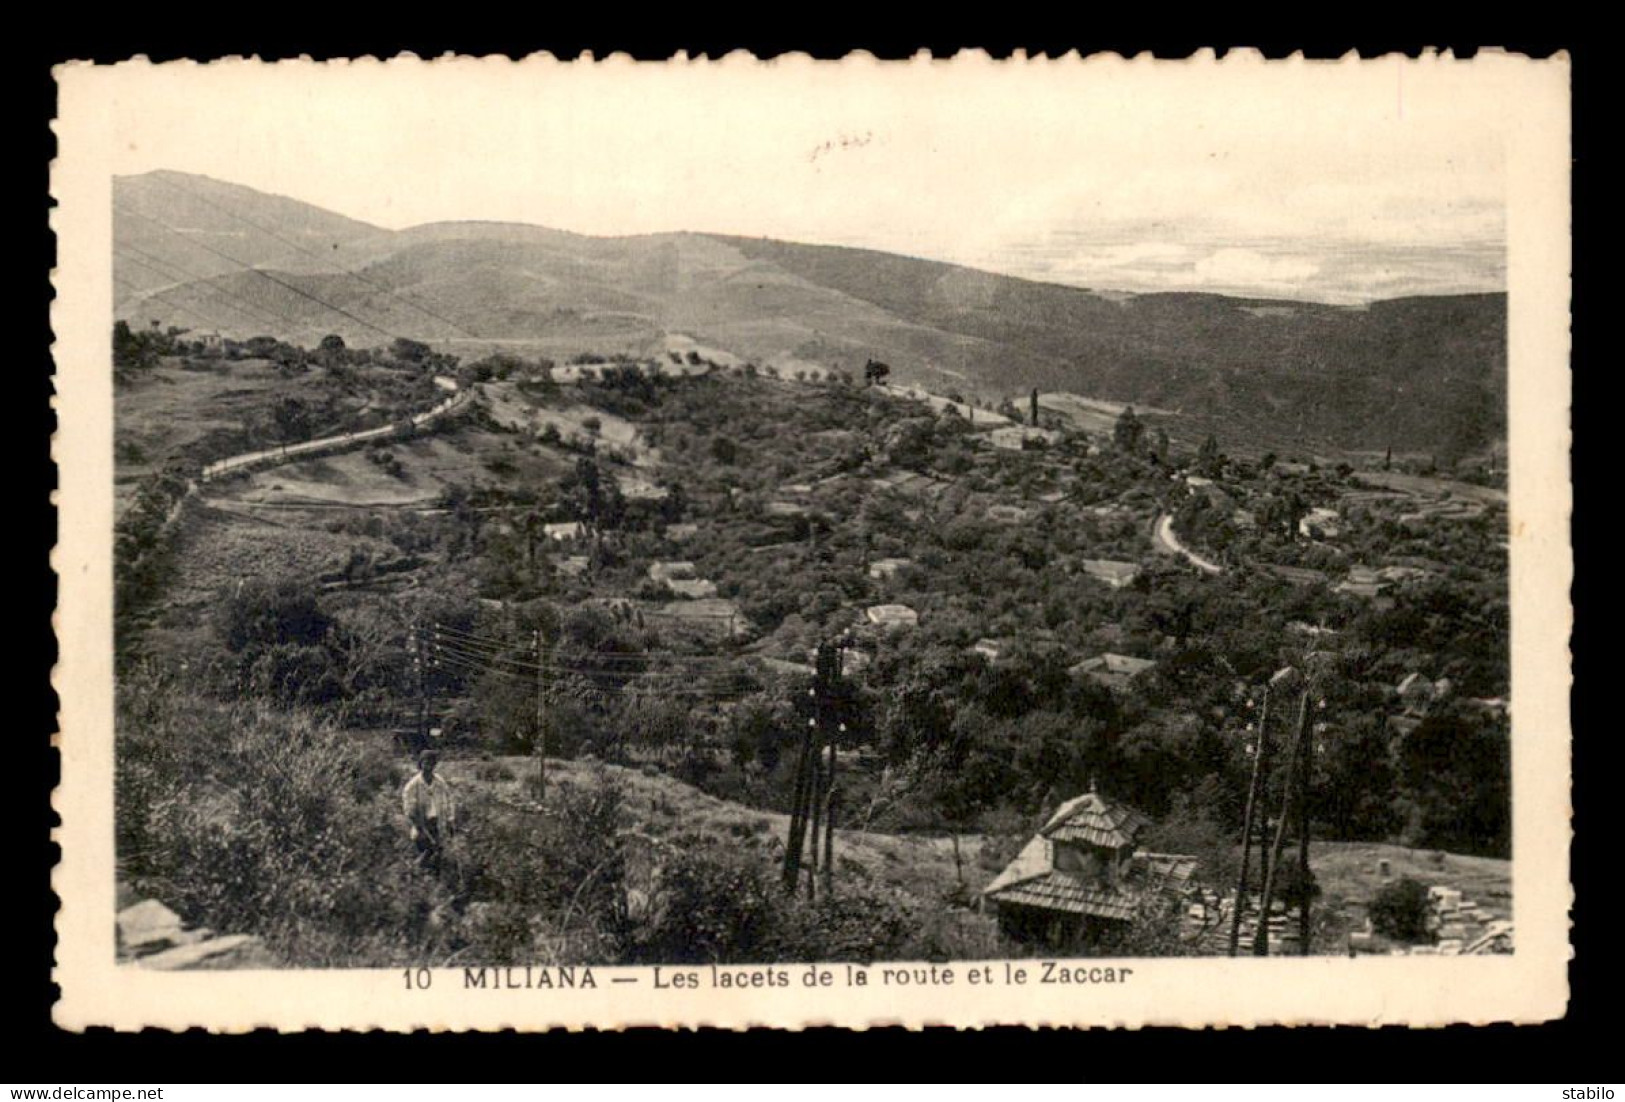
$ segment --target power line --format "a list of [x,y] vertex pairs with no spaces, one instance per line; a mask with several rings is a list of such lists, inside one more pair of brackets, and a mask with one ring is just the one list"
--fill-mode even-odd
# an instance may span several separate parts
[[538,671],[596,677],[631,678],[669,673],[674,675],[689,676],[696,674],[725,674],[731,672],[720,668],[708,670],[681,670],[665,671],[654,669],[637,670],[633,669],[596,667],[590,664],[573,664],[535,663],[520,659],[496,656],[473,651],[467,651],[436,644],[431,659],[454,658],[467,662],[476,662],[487,668],[505,672]]
[[180,184],[161,177],[154,177],[171,188],[244,224],[255,228],[298,252],[331,266],[402,303],[450,326],[470,339],[479,340],[478,336],[444,315],[415,303],[385,286],[375,282],[323,255],[308,249],[282,236],[274,230],[212,201],[193,189],[184,187]]
[[239,266],[244,270],[257,275],[354,322],[392,339],[405,339],[396,333],[367,321],[354,314],[262,269],[256,268],[241,260],[202,242],[192,239],[174,227],[160,220],[125,207],[120,209],[115,203],[115,209],[155,224],[194,246]]
[[[720,701],[738,701],[761,690],[753,689],[712,687],[708,688],[686,687],[649,686],[629,682],[618,686],[594,685],[591,691],[624,695],[642,692],[660,696],[677,696],[710,699]],[[470,659],[459,657],[443,656],[430,662],[432,666],[436,661],[462,672],[502,677],[527,686],[531,684],[531,674],[485,665]],[[564,672],[578,673],[582,671],[566,670]]]
[[137,246],[127,243],[115,247],[115,251],[136,254],[123,258],[129,263],[144,267],[163,278],[174,281],[175,286],[200,287],[215,295],[229,299],[237,303],[243,312],[256,315],[264,322],[293,321],[292,314],[280,319],[272,317],[272,311],[262,304],[243,298],[212,282],[210,278],[188,270],[166,259],[156,256]]
[[[205,316],[192,308],[176,303],[165,303],[166,306],[196,318],[207,325],[218,327],[218,322]],[[122,286],[132,293],[149,298],[161,298],[169,291],[141,291],[127,281],[114,277],[115,286]]]
[[[631,664],[664,661],[694,663],[730,664],[760,658],[752,655],[704,654],[684,654],[668,651],[646,651],[642,652],[590,652],[590,660],[596,663],[624,663]],[[470,632],[437,623],[428,630],[442,635],[456,642],[464,642],[496,652],[528,652],[529,647],[499,637]]]
[[[178,281],[160,291],[138,291],[138,293],[156,298],[171,294],[185,287],[193,288],[206,287],[216,295],[231,299],[241,305],[227,308],[234,309],[262,324],[275,325],[294,321],[291,317],[278,320],[239,297],[231,294],[200,277],[194,277],[189,279]],[[144,268],[165,279],[175,280],[174,276],[161,270],[153,264],[127,256],[125,262]],[[212,320],[210,324],[220,327],[222,323]],[[310,330],[310,326],[299,326],[303,330]],[[179,303],[170,303],[180,309]]]
[[[585,655],[583,661],[572,664],[564,661],[534,662],[518,657],[511,657],[512,651],[504,653],[443,639],[430,641],[426,645],[432,655],[454,657],[487,665],[493,668],[506,667],[529,671],[543,670],[552,672],[577,673],[622,677],[668,673],[684,676],[699,674],[726,674],[736,669],[719,665],[710,669],[665,670],[654,668],[634,669],[616,668],[606,661],[610,656]],[[636,659],[647,667],[658,659]]]

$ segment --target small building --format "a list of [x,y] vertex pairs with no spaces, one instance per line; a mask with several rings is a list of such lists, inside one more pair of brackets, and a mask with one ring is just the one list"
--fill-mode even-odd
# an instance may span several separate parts
[[687,561],[652,562],[648,568],[648,575],[652,581],[668,584],[673,581],[697,578],[695,564]]
[[968,648],[968,652],[982,656],[989,663],[996,663],[1005,652],[1008,645],[1005,641],[985,637],[978,640]]
[[589,562],[586,555],[561,557],[553,562],[553,568],[558,574],[569,577],[583,576],[588,570]]
[[1068,671],[1074,676],[1083,676],[1116,691],[1126,690],[1133,682],[1156,665],[1156,661],[1112,653],[1104,653],[1076,664]]
[[881,558],[871,562],[868,569],[868,574],[871,579],[880,580],[886,580],[894,577],[902,569],[911,565],[913,560],[906,558]]
[[1385,566],[1375,572],[1380,581],[1393,585],[1401,585],[1407,582],[1423,580],[1432,576],[1428,570],[1418,567],[1402,565]]
[[1382,595],[1392,583],[1377,570],[1369,567],[1357,566],[1351,567],[1346,578],[1334,588],[1337,592],[1368,599],[1373,599]]
[[1028,425],[1007,425],[988,432],[986,438],[994,447],[1006,450],[1019,451],[1032,447],[1046,447],[1055,443],[1061,439],[1062,434],[1056,430]]
[[708,579],[690,578],[688,579],[669,579],[664,584],[673,594],[690,599],[703,599],[717,597],[718,589],[715,583]]
[[665,530],[665,536],[675,542],[683,542],[692,538],[698,533],[699,526],[691,522],[669,524]]
[[1031,517],[1031,512],[1022,506],[1001,503],[990,505],[987,509],[986,515],[990,520],[1003,524],[1018,525],[1026,523]]
[[543,535],[548,539],[557,542],[568,542],[585,538],[586,532],[584,524],[578,521],[547,523],[542,526]]
[[633,476],[621,475],[616,479],[626,501],[655,502],[662,502],[670,498],[670,491],[668,487],[655,484],[644,479]]
[[1081,562],[1082,571],[1090,577],[1103,582],[1113,588],[1119,589],[1130,585],[1140,575],[1140,568],[1136,563],[1112,560],[1098,560],[1086,559]]
[[1325,583],[1330,580],[1324,572],[1306,567],[1298,567],[1281,564],[1268,563],[1259,564],[1259,568],[1268,573],[1292,584],[1302,586],[1311,586]]
[[901,604],[883,604],[869,607],[865,610],[866,621],[871,625],[888,630],[898,630],[916,627],[918,623],[918,613],[911,607]]
[[1342,520],[1338,511],[1323,507],[1312,507],[1307,514],[1299,519],[1298,525],[1299,533],[1304,537],[1310,539],[1325,539],[1339,537],[1342,532]]
[[1152,821],[1130,806],[1101,797],[1091,786],[1090,791],[1063,804],[1011,862],[982,892],[982,899],[997,909],[1000,926],[1010,936],[1062,948],[1088,943],[1113,926],[1133,921],[1147,898],[1161,892],[1179,893],[1188,886],[1197,866],[1195,857],[1137,852],[1138,842]]
[[1305,621],[1289,621],[1286,625],[1286,630],[1299,634],[1312,637],[1334,636],[1340,633],[1336,630],[1321,624],[1312,624]]

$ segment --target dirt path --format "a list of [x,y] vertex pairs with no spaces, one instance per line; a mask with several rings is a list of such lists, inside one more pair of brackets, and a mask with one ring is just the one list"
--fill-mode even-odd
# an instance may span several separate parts
[[1216,575],[1224,572],[1222,567],[1198,555],[1179,540],[1172,526],[1172,515],[1164,513],[1160,515],[1154,523],[1153,532],[1154,538],[1159,547],[1166,552],[1181,556],[1205,573]]

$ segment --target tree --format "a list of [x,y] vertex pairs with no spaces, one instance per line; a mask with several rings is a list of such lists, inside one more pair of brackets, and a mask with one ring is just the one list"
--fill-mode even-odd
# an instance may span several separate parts
[[1202,475],[1211,478],[1216,478],[1222,476],[1225,458],[1220,452],[1215,435],[1209,434],[1202,443],[1197,456],[1197,468]]
[[416,364],[422,363],[430,357],[432,350],[428,344],[406,338],[396,338],[391,345],[391,354],[398,361]]
[[891,372],[890,366],[882,362],[870,358],[866,363],[864,369],[864,376],[866,385],[873,385],[884,382]]
[[158,366],[160,358],[160,336],[152,331],[134,332],[124,320],[117,320],[114,325],[112,342],[114,375],[117,382],[128,382],[139,374],[149,371]]
[[1409,878],[1404,878],[1381,889],[1370,905],[1369,914],[1375,931],[1387,937],[1406,942],[1419,942],[1428,940],[1428,890],[1419,882]]
[[290,443],[309,439],[313,433],[309,406],[301,399],[293,397],[283,397],[274,409],[273,417],[279,435],[283,442]]
[[561,480],[560,487],[563,499],[577,518],[599,527],[612,528],[618,526],[625,514],[625,498],[613,477],[605,477],[597,461],[589,456],[582,456],[577,461],[575,469]]
[[713,459],[717,462],[724,465],[732,465],[737,461],[738,447],[734,441],[724,436],[717,436],[712,439],[710,446],[710,452]]
[[1119,450],[1129,454],[1137,454],[1144,432],[1144,425],[1130,404],[1124,409],[1114,428],[1114,444]]

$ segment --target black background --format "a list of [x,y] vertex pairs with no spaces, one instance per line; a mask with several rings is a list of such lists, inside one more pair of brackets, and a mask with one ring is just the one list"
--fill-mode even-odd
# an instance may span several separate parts
[[449,11],[374,9],[348,26],[328,11],[254,7],[237,26],[220,10],[200,11],[167,28],[146,9],[134,17],[34,8],[54,28],[6,52],[20,139],[7,178],[33,213],[47,210],[55,96],[49,66],[68,59],[179,58],[470,54],[623,52],[655,60],[681,49],[716,56],[741,47],[765,56],[795,49],[830,58],[860,47],[885,58],[979,46],[994,54],[1117,51],[1183,57],[1206,45],[1247,45],[1277,57],[1302,49],[1312,57],[1366,56],[1432,44],[1466,54],[1491,43],[1539,57],[1567,49],[1574,59],[1575,211],[1575,552],[1575,920],[1571,1010],[1566,1020],[1539,1027],[1088,1031],[997,1029],[970,1035],[944,1030],[559,1033],[544,1035],[253,1034],[62,1032],[50,1024],[54,847],[46,842],[58,762],[49,742],[56,705],[47,680],[56,648],[49,621],[56,586],[45,557],[55,537],[50,457],[49,271],[54,245],[43,216],[32,216],[13,256],[30,310],[12,322],[42,339],[15,344],[39,370],[12,363],[15,406],[42,429],[9,440],[29,478],[12,487],[20,525],[6,542],[15,615],[10,666],[23,685],[10,699],[27,705],[9,731],[5,797],[4,987],[8,1020],[0,1078],[17,1084],[312,1080],[355,1081],[595,1080],[634,1077],[725,1079],[1085,1079],[1095,1081],[1538,1081],[1583,1084],[1621,1080],[1617,1044],[1603,1027],[1618,1019],[1618,936],[1597,897],[1617,867],[1614,748],[1619,733],[1588,684],[1596,653],[1587,647],[1601,613],[1595,543],[1603,523],[1583,508],[1601,462],[1594,423],[1610,410],[1603,366],[1587,370],[1586,243],[1601,231],[1585,217],[1591,71],[1616,63],[1588,44],[1611,39],[1575,24],[1543,27],[1526,11],[1513,27],[1420,21],[1366,38],[1346,36],[1373,23],[1371,8],[1336,8],[1343,26],[1306,33],[1301,19],[1245,20],[1233,8],[1194,22],[1180,14],[1152,13],[1162,33],[1116,27],[1100,11],[1074,6],[1072,18],[998,26],[956,25],[944,14],[848,18],[828,7],[799,7],[784,24],[745,30],[736,15],[670,15],[662,29],[635,7],[606,11],[610,34],[540,6],[463,33],[447,30]]

